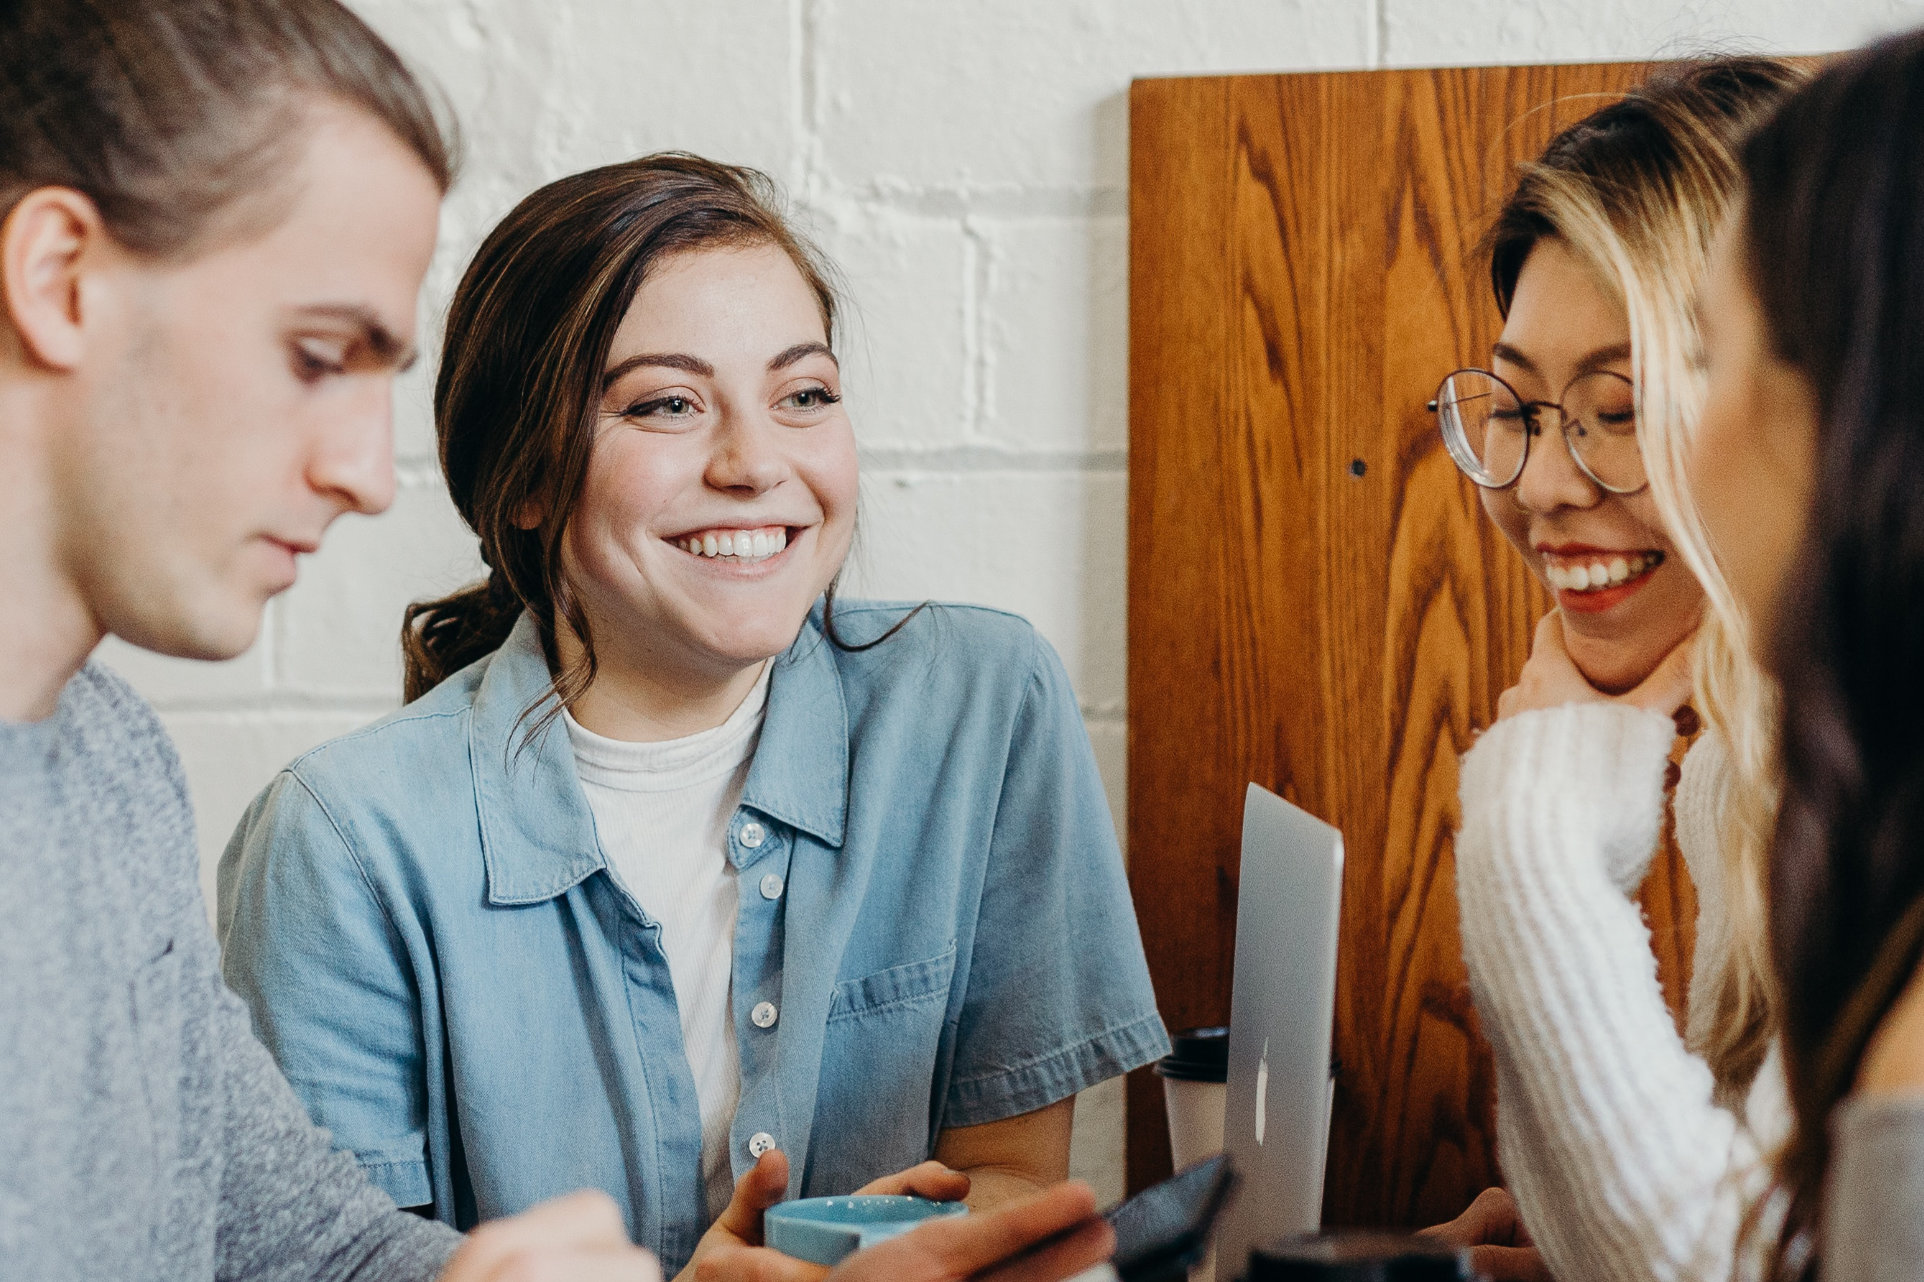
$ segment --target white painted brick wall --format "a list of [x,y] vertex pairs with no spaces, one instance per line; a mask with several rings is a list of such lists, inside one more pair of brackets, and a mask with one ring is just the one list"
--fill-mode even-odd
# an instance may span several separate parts
[[[1633,57],[1732,47],[1798,52],[1834,49],[1924,17],[1924,0],[543,0],[351,0],[445,89],[466,130],[468,169],[445,211],[442,247],[422,310],[430,336],[464,261],[487,228],[526,190],[569,171],[655,149],[683,148],[762,167],[785,183],[852,285],[851,402],[866,449],[865,514],[853,588],[885,596],[959,598],[1024,612],[1060,649],[1081,696],[1119,823],[1123,806],[1127,86],[1133,75]],[[194,666],[109,646],[106,653],[159,706],[178,739],[195,795],[208,873],[246,801],[297,751],[374,717],[398,701],[397,624],[405,601],[458,584],[476,571],[473,545],[439,489],[424,367],[398,394],[402,492],[390,514],[342,521],[292,593],[272,606],[260,644],[231,664]],[[1120,1191],[1120,1092],[1111,1085],[1082,1101],[1075,1167],[1108,1196]]]

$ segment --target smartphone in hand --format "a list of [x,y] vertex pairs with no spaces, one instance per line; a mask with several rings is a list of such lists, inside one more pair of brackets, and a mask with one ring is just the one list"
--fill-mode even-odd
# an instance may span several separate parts
[[1237,1178],[1227,1155],[1219,1154],[1195,1164],[1104,1213],[1116,1233],[1117,1245],[1111,1262],[1122,1282],[1178,1282],[1206,1255],[1216,1221],[1234,1193]]

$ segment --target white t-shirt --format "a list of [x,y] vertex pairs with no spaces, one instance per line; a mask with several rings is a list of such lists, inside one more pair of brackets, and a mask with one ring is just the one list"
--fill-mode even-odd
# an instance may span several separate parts
[[702,1126],[702,1170],[710,1216],[720,1213],[731,1196],[730,1130],[740,1093],[740,1072],[730,1000],[732,949],[737,917],[737,876],[727,856],[729,826],[740,799],[764,717],[771,664],[767,666],[748,697],[722,725],[684,738],[659,742],[632,742],[605,738],[566,718],[578,775],[593,815],[598,839],[618,878],[650,917],[657,921],[676,997],[686,1054],[696,1087]]

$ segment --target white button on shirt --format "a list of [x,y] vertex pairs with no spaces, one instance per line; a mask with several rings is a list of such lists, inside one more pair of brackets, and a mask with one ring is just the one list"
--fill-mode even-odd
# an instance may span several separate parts
[[780,898],[785,886],[783,878],[779,874],[770,873],[763,876],[760,883],[760,892],[764,899],[773,901]]
[[[731,1001],[734,932],[739,912],[737,876],[728,856],[729,838],[763,720],[770,664],[751,693],[723,725],[689,737],[661,742],[628,742],[597,735],[566,719],[577,772],[594,818],[596,837],[619,880],[660,928],[660,944],[672,979],[686,1057],[694,1081],[701,1122],[703,1183],[710,1215],[725,1207],[733,1190],[730,1133],[740,1094],[740,1066]],[[760,845],[767,835],[761,825],[749,823],[737,834],[744,845]]]
[[778,1009],[772,1002],[763,1001],[755,1006],[751,1013],[751,1021],[757,1028],[766,1029],[774,1026],[778,1019]]
[[767,1152],[776,1147],[774,1137],[766,1132],[757,1132],[748,1140],[747,1148],[751,1157],[758,1159]]
[[750,821],[743,824],[740,830],[739,837],[742,846],[749,849],[759,848],[764,842],[766,835],[766,829],[758,822]]

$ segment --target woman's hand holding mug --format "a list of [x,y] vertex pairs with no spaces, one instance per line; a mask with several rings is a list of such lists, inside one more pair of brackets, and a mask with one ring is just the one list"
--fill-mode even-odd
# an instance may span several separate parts
[[[813,1273],[791,1275],[786,1266],[802,1264],[763,1246],[763,1216],[768,1209],[783,1200],[789,1177],[789,1163],[781,1150],[769,1150],[738,1183],[730,1203],[705,1234],[677,1282],[713,1278],[746,1279],[820,1276],[824,1271],[813,1265],[801,1265]],[[912,1195],[935,1201],[958,1201],[970,1192],[970,1177],[934,1161],[927,1161],[904,1171],[877,1179],[855,1191],[857,1195]]]
[[[760,1246],[762,1213],[780,1201],[787,1181],[787,1161],[779,1151],[771,1151],[742,1179],[727,1211],[709,1231],[677,1282],[1057,1282],[1077,1276],[1106,1259],[1114,1248],[1114,1232],[1096,1212],[1093,1193],[1084,1183],[1064,1183],[985,1212],[937,1220],[848,1257],[832,1270]],[[864,1186],[862,1194],[904,1193],[953,1201],[967,1193],[967,1177],[930,1162]]]

